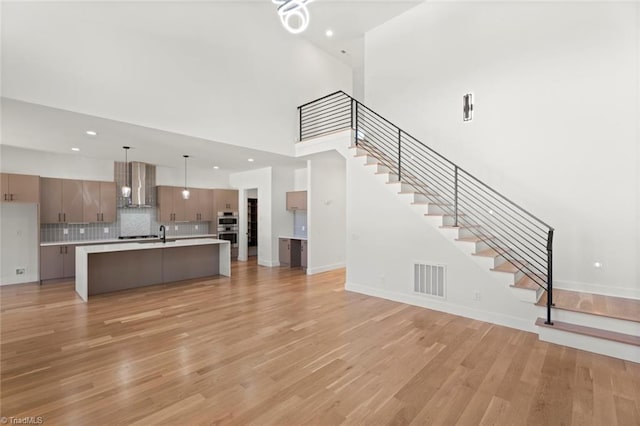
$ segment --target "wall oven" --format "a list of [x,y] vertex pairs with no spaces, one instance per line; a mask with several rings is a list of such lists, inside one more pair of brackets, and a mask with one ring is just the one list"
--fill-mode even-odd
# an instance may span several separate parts
[[218,233],[218,239],[223,240],[229,241],[232,248],[233,247],[238,247],[238,232],[226,231],[218,232]]

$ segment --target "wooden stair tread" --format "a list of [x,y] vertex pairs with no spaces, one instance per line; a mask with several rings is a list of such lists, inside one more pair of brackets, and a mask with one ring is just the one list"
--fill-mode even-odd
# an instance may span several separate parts
[[636,336],[612,331],[574,324],[558,321],[553,321],[553,325],[545,324],[545,320],[542,318],[537,318],[535,323],[537,326],[550,328],[583,335],[621,343],[623,343],[640,347],[640,336]]
[[[510,273],[515,273],[519,271],[520,269],[519,267],[510,262],[506,262],[504,263],[491,269],[491,271]],[[513,262],[519,264],[520,267],[524,266],[524,262]]]
[[503,249],[499,249],[497,250],[492,248],[488,248],[488,249],[481,250],[474,253],[471,255],[482,257],[490,257],[494,258],[506,252],[508,250]]
[[489,240],[493,239],[492,237],[488,236],[484,236],[481,238],[477,236],[472,236],[468,237],[465,237],[457,238],[456,241],[467,242],[471,242],[475,243],[480,242],[485,240]]
[[[611,296],[600,295],[560,289],[553,289],[553,295],[554,309],[558,309],[575,312],[635,322],[640,322],[640,300]],[[546,292],[541,298],[537,305],[542,306],[546,306],[547,298]]]
[[515,283],[512,287],[523,289],[533,290],[537,291],[542,288],[538,285],[536,281],[525,275],[524,277],[523,277]]

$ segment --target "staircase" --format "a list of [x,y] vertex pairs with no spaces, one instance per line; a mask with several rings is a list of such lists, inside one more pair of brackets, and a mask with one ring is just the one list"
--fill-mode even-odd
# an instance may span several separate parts
[[[339,132],[352,131],[350,151],[352,156],[398,194],[399,199],[424,216],[425,220],[445,235],[474,261],[489,270],[497,282],[509,287],[515,296],[523,302],[535,304],[539,307],[541,318],[531,318],[537,327],[540,339],[640,363],[640,301],[562,291],[553,289],[553,241],[554,229],[461,168],[343,92],[339,91],[298,107],[300,120],[300,142]],[[613,307],[608,310],[589,309],[589,303],[575,303],[575,300],[594,300],[599,299],[600,305]],[[616,314],[616,308],[622,305],[632,313],[627,316]]]

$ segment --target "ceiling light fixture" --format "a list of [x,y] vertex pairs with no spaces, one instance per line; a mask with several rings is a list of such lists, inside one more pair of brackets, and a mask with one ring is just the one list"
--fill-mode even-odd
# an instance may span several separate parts
[[307,4],[314,0],[272,0],[272,3],[278,5],[277,11],[281,21],[286,30],[293,34],[298,34],[306,30],[309,24],[310,19]]
[[253,158],[249,158],[248,161],[249,162],[254,162],[254,159]]
[[91,130],[87,130],[85,133],[90,136],[97,136],[98,133],[95,131]]
[[182,192],[182,197],[184,200],[188,200],[190,197],[190,192],[187,188],[187,158],[189,158],[189,156],[187,155],[183,155],[183,156],[185,160],[185,179],[184,188]]
[[71,148],[71,150],[76,152],[80,151],[80,149],[76,147],[72,147],[74,148]]
[[219,168],[219,166],[213,166],[213,169],[218,170]]
[[333,37],[334,33],[332,29],[327,29],[325,33],[328,38]]
[[121,191],[122,197],[128,199],[131,195],[131,188],[128,183],[129,182],[128,173],[128,150],[131,148],[127,146],[122,146],[125,151],[125,180],[124,184],[121,188]]

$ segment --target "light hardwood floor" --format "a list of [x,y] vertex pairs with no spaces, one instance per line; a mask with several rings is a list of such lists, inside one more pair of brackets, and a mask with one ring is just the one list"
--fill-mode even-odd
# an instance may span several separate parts
[[534,334],[344,291],[344,270],[307,277],[298,270],[259,267],[254,263],[234,263],[231,278],[208,279],[96,296],[86,305],[76,297],[71,283],[1,287],[1,416],[43,416],[45,424],[99,425],[136,423],[141,424],[375,424],[624,425],[640,425],[640,365],[542,342]]

